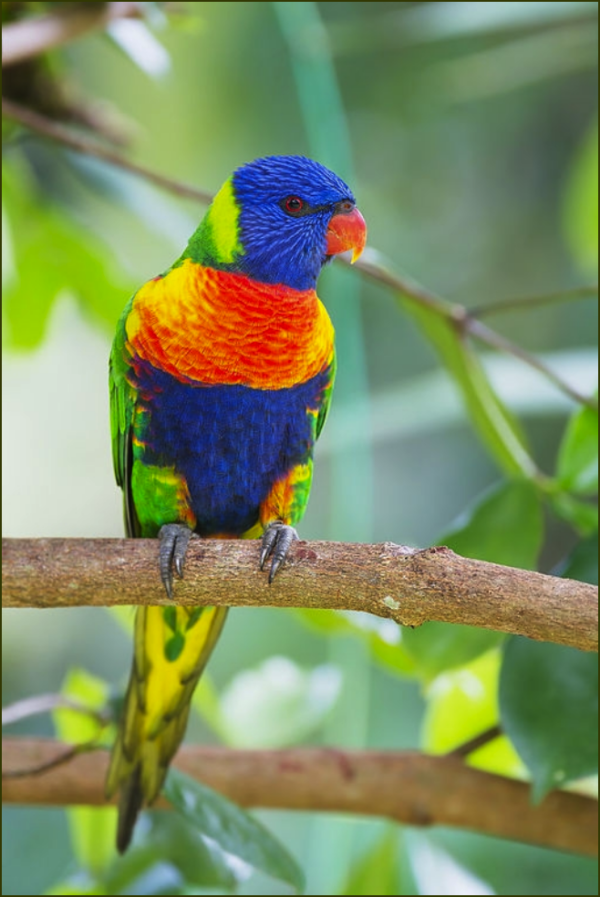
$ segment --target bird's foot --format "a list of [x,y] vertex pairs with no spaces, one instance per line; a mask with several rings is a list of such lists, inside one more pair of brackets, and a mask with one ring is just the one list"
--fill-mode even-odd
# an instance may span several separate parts
[[262,547],[260,557],[260,569],[262,570],[267,559],[272,555],[272,560],[268,580],[271,584],[275,575],[285,559],[291,546],[294,541],[298,540],[298,534],[294,528],[279,521],[276,521],[269,524],[265,530],[262,539]]
[[160,541],[159,556],[159,563],[161,578],[168,597],[172,600],[173,588],[173,568],[179,577],[183,579],[183,566],[190,539],[194,533],[188,526],[180,524],[164,524],[158,533]]

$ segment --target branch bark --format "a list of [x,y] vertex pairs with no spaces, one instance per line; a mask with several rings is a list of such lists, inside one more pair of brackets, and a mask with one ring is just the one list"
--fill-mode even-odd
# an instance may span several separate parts
[[[187,746],[181,749],[173,764],[243,806],[351,813],[382,816],[415,826],[447,825],[591,856],[597,855],[597,802],[590,798],[563,791],[551,792],[538,807],[531,804],[527,784],[476,770],[452,756],[429,756],[414,752],[348,752],[324,748],[252,751]],[[50,767],[42,774],[2,779],[2,803],[49,805],[105,805],[104,786],[108,754],[101,750],[79,754],[57,766],[50,765],[65,752],[65,745],[50,740],[13,738],[3,740],[2,750],[5,775],[41,766]],[[156,807],[168,807],[167,801],[159,800]]]
[[[265,574],[258,569],[258,543],[253,541],[192,539],[186,560],[185,579],[175,584],[176,605],[269,606],[364,611],[414,627],[430,621],[466,624],[589,650],[598,650],[598,589],[593,585],[465,558],[444,547],[417,550],[392,543],[362,544],[323,542],[296,542],[284,567],[270,587]],[[140,539],[3,539],[3,607],[35,607],[136,605],[170,605],[159,578],[157,541]]]

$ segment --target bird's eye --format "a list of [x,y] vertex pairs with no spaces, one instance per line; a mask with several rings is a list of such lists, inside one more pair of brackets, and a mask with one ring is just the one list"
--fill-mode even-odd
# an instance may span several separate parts
[[298,215],[303,213],[308,206],[302,199],[297,196],[289,196],[282,203],[283,208],[289,215]]
[[342,213],[349,213],[353,211],[356,205],[350,200],[342,200],[338,205],[338,211]]

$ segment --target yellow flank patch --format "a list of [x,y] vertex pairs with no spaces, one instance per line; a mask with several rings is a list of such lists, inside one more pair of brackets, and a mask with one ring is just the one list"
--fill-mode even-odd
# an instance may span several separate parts
[[140,330],[141,322],[139,313],[135,306],[132,307],[127,316],[125,323],[125,328],[128,341],[132,341]]
[[288,525],[293,525],[301,519],[306,506],[312,478],[313,465],[312,460],[304,464],[298,464],[283,478],[276,482],[265,500],[260,507],[260,521],[264,529],[272,521],[279,520]]
[[243,253],[243,248],[239,240],[239,209],[236,202],[231,177],[224,184],[216,195],[208,211],[207,218],[212,234],[213,243],[218,248],[220,259],[223,263],[231,263],[235,261],[235,257]]

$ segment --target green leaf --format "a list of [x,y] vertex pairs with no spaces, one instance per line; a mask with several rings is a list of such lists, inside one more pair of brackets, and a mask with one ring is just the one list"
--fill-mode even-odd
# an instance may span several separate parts
[[[103,877],[103,882],[109,894],[129,893],[147,893],[148,879],[157,865],[170,865],[172,872],[171,877],[178,880],[181,885],[232,890],[244,876],[238,867],[243,864],[236,864],[212,842],[204,838],[177,813],[148,812],[144,815],[145,826],[140,825],[141,832],[136,833],[136,840],[124,855],[117,858]],[[141,891],[142,881],[146,887]]]
[[87,229],[71,221],[64,212],[53,207],[40,205],[34,196],[25,172],[14,166],[3,172],[3,209],[10,227],[12,255],[12,272],[3,291],[3,306],[8,344],[15,349],[34,349],[43,339],[54,302],[61,295],[67,293],[75,296],[88,311],[112,327],[120,314],[126,297],[132,293],[132,284],[126,281],[109,252]]
[[303,889],[303,873],[293,858],[265,827],[243,810],[219,794],[172,767],[168,773],[163,792],[165,796],[182,815],[193,824],[199,833],[217,843],[220,848],[273,877],[290,884],[297,892]]
[[[499,720],[498,685],[502,656],[502,651],[495,649],[477,658],[459,670],[442,673],[428,688],[426,694],[427,707],[422,730],[422,745],[424,750],[436,754],[445,754],[497,724]],[[523,774],[523,766],[509,740],[501,735],[469,755],[467,762],[472,766],[502,775],[514,777]]]
[[563,577],[598,585],[598,543],[597,534],[578,544],[568,558],[564,567],[559,574]]
[[344,895],[382,895],[396,895],[400,893],[398,867],[399,862],[398,833],[396,828],[388,827],[382,837],[356,861],[351,870],[347,880],[340,893]]
[[286,657],[270,657],[256,669],[243,671],[234,679],[221,695],[220,707],[228,742],[241,747],[280,747],[300,741],[320,727],[329,715],[339,695],[342,681],[338,668],[330,664],[322,665],[310,670],[304,670]]
[[73,668],[68,673],[63,682],[61,692],[63,696],[72,700],[83,708],[89,708],[90,713],[82,712],[67,708],[57,708],[53,713],[53,719],[59,738],[74,745],[99,738],[105,729],[99,718],[98,714],[103,712],[109,702],[109,686],[105,681],[80,668]]
[[549,496],[550,503],[556,514],[567,522],[583,536],[588,536],[598,531],[598,507],[564,492],[558,492]]
[[367,644],[373,660],[381,665],[389,672],[402,675],[412,675],[415,667],[414,660],[402,645],[404,629],[395,622],[359,612],[329,611],[305,609],[296,609],[295,614],[309,627],[325,635],[357,636]]
[[557,475],[560,485],[566,490],[581,495],[592,495],[598,492],[598,412],[592,408],[584,407],[574,413],[569,422],[559,450]]
[[582,143],[575,156],[567,181],[564,200],[564,223],[567,240],[574,257],[586,274],[594,274],[598,268],[598,124],[595,118],[586,134]]
[[515,480],[497,485],[485,493],[457,524],[438,540],[438,544],[446,545],[457,553],[467,557],[525,569],[535,570],[542,543],[544,531],[542,505],[538,491],[532,483],[524,480]]
[[405,648],[403,641],[406,630],[393,621],[379,618],[372,615],[360,612],[336,611],[337,616],[345,621],[349,627],[347,633],[359,636],[367,645],[373,660],[391,672],[402,675],[413,675],[415,667],[414,659]]
[[70,881],[64,881],[45,891],[44,895],[74,895],[106,895],[111,894],[101,884],[79,885]]
[[[117,812],[115,807],[99,808],[97,807],[71,807],[67,812],[73,849],[80,864],[95,876],[105,869],[115,853]],[[59,708],[52,713],[59,739],[72,744],[78,744],[97,739],[101,743],[112,740],[112,735],[107,726],[103,728],[96,716],[63,708]],[[81,669],[73,669],[68,673],[61,691],[63,695],[95,711],[102,711],[108,704],[109,686],[100,679]],[[80,893],[97,893],[83,891]]]
[[[535,569],[543,537],[543,519],[541,501],[534,485],[524,480],[515,480],[495,486],[484,494],[455,526],[439,540],[437,544],[444,544],[463,556],[528,569]],[[468,626],[431,622],[414,629],[403,629],[403,646],[413,657],[419,675],[428,681],[445,670],[464,665],[499,644],[504,638],[504,634]]]
[[498,464],[508,474],[532,478],[536,472],[536,466],[530,455],[525,438],[516,420],[496,394],[477,355],[465,340],[461,339],[455,322],[425,306],[417,304],[413,301],[402,300],[403,307],[414,318],[434,347],[460,389],[472,424]]
[[437,622],[428,622],[415,629],[403,627],[403,644],[414,660],[416,674],[427,683],[444,671],[463,666],[475,658],[499,645],[505,637],[503,633],[495,632],[464,625],[459,625]]
[[596,772],[598,767],[598,656],[568,647],[531,641],[521,637],[512,637],[506,642],[500,680],[500,705],[502,726],[532,774],[534,800],[539,801],[552,789]]

